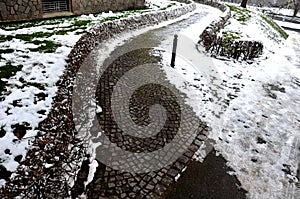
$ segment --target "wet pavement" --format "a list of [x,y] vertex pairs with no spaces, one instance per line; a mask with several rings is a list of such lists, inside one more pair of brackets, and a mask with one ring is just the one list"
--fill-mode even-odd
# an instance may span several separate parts
[[[100,196],[106,198],[159,198],[171,183],[175,182],[175,177],[179,175],[206,138],[206,135],[208,130],[205,124],[198,119],[190,107],[184,104],[185,95],[177,91],[175,87],[168,82],[160,63],[162,50],[147,49],[140,49],[126,53],[115,60],[109,65],[100,78],[96,95],[98,105],[102,107],[102,112],[97,115],[101,128],[105,133],[97,139],[103,144],[97,148],[97,157],[102,158],[99,160],[111,166],[106,166],[101,163],[94,178],[93,182],[88,185],[88,198],[99,198]],[[120,83],[122,77],[131,70],[146,64],[151,64],[143,69],[141,74],[133,70],[133,76],[128,78]],[[154,83],[131,89],[139,81],[143,82],[147,79],[152,79]],[[158,122],[163,121],[163,127],[159,129],[157,134],[149,133],[158,126],[153,118],[158,117]],[[158,104],[163,107],[167,113],[159,113],[160,108],[151,112],[151,106]],[[119,120],[117,114],[121,118],[125,118],[128,114],[132,120],[132,125],[129,121]],[[112,100],[114,94],[121,103],[117,103]],[[126,85],[126,88],[116,89],[119,84]],[[128,107],[123,108],[123,102],[129,101]],[[140,130],[136,130],[135,125],[145,127]],[[182,116],[189,119],[183,122]],[[106,136],[110,141],[104,140]],[[138,135],[133,136],[134,132]],[[134,91],[132,95],[131,90]],[[123,122],[125,126],[120,123]]]
[[213,149],[208,155],[203,163],[195,161],[191,161],[187,166],[187,168],[177,182],[171,185],[167,190],[162,198],[167,199],[223,199],[227,198],[234,199],[245,199],[247,192],[241,188],[241,185],[237,178],[228,174],[231,170],[226,165],[226,161],[221,155],[217,156],[215,151]]
[[[203,165],[192,160],[193,156],[206,139],[210,129],[196,115],[191,108],[185,102],[186,96],[175,88],[167,79],[161,58],[164,50],[153,49],[163,42],[171,42],[174,34],[199,21],[208,13],[204,12],[193,15],[187,19],[159,29],[149,31],[131,39],[124,45],[117,48],[100,69],[100,76],[96,93],[97,103],[103,110],[97,114],[97,124],[91,128],[91,134],[95,136],[101,145],[96,148],[98,166],[92,182],[88,184],[86,194],[88,198],[174,198],[167,194],[175,193],[178,197],[191,198],[195,196],[202,196],[198,191],[189,196],[185,193],[190,188],[185,188],[184,182],[188,185],[195,185],[191,188],[196,190],[205,183],[209,188],[205,189],[207,198],[213,197],[216,190],[220,196],[237,192],[239,196],[244,196],[244,192],[239,190],[234,183],[235,178],[226,174],[227,169],[223,159],[208,158]],[[202,184],[191,177],[195,171],[199,174],[199,179],[204,178]],[[218,190],[214,188],[219,180],[223,181],[224,188]],[[81,171],[79,180],[85,181],[88,173]],[[153,83],[134,88],[134,84],[141,84],[147,80]],[[135,71],[139,66],[151,65],[142,69],[142,73]],[[104,132],[101,136],[97,137],[99,131],[98,124]],[[183,173],[184,177],[180,178],[177,186],[176,179]],[[118,118],[128,118],[132,119],[125,122]],[[82,188],[83,182],[77,182]],[[74,191],[74,196],[81,193]],[[138,126],[136,131],[132,126]],[[153,106],[157,104],[162,105],[159,107]],[[121,102],[128,102],[128,106]],[[179,186],[184,189],[173,188]],[[156,155],[151,154],[159,151]],[[209,174],[207,169],[211,169]]]

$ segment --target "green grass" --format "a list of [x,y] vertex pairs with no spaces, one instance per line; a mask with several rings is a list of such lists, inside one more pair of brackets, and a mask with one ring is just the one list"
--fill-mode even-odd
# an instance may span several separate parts
[[0,57],[2,53],[3,54],[7,54],[15,52],[14,51],[14,49],[0,49]]
[[163,8],[160,8],[160,10],[164,10],[168,9],[168,8],[173,6],[177,4],[175,3],[172,3],[168,4],[168,6]]
[[54,34],[53,33],[47,32],[35,32],[37,33],[29,34],[18,34],[14,35],[0,36],[0,42],[10,41],[14,38],[29,42],[33,40],[35,38],[44,38],[49,37]]
[[22,65],[14,66],[13,66],[11,62],[7,62],[5,65],[0,67],[0,94],[2,94],[3,90],[4,92],[6,86],[7,86],[6,82],[2,80],[2,78],[6,78],[7,79],[13,76],[19,71],[21,70],[23,66]]
[[58,44],[52,41],[45,40],[43,41],[39,40],[35,40],[30,43],[32,43],[36,45],[39,45],[39,47],[35,48],[30,48],[28,49],[32,52],[51,53],[55,52],[57,48],[63,46],[60,44]]
[[227,5],[230,9],[232,13],[232,17],[238,21],[244,24],[246,24],[246,22],[250,20],[251,16],[251,11],[250,11],[246,9],[230,5]]
[[232,31],[224,31],[226,32],[222,32],[222,36],[227,39],[234,40],[242,38],[241,37],[241,33],[240,32]]
[[29,28],[38,26],[47,25],[57,25],[57,24],[65,22],[67,20],[71,20],[71,18],[61,18],[59,19],[50,19],[38,21],[28,22],[23,23],[19,22],[1,25],[0,24],[0,28],[8,31],[12,31],[25,28]]
[[74,25],[78,27],[86,26],[92,22],[91,20],[83,20],[85,21],[81,20],[76,20],[78,21],[75,21]]
[[287,39],[289,35],[277,24],[266,16],[262,14],[261,13],[261,18],[267,23],[275,30],[285,39]]

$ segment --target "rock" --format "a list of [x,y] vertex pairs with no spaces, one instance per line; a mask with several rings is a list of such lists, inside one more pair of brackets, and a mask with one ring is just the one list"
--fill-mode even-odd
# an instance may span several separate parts
[[30,7],[28,6],[25,11],[25,14],[28,14],[30,10]]
[[19,11],[22,13],[24,13],[25,9],[25,7],[21,5],[20,7],[19,5]]
[[22,155],[19,155],[15,157],[14,160],[19,163],[20,163],[23,157]]
[[10,8],[10,13],[11,15],[15,15],[15,11],[13,7]]
[[4,166],[0,165],[0,179],[9,180],[10,176],[11,176],[12,172],[8,171],[7,170]]
[[14,135],[19,139],[21,139],[26,135],[26,131],[32,128],[30,126],[28,123],[23,123],[25,124],[20,124],[12,125]]
[[17,11],[19,6],[17,3],[15,6],[14,4],[14,10]]
[[4,127],[1,127],[0,132],[0,138],[4,137],[6,135],[6,131],[2,128]]

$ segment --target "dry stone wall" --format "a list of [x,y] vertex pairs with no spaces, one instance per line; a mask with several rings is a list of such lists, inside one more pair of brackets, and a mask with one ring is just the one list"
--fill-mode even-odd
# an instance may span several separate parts
[[42,10],[42,4],[41,0],[0,0],[0,21],[15,21],[25,19],[35,19],[42,18],[43,15]]
[[145,6],[145,0],[126,0],[128,1],[120,0],[112,0],[114,1],[108,0],[95,0],[91,1],[81,0],[72,0],[73,13],[78,14],[84,14],[101,12],[113,10],[112,11],[124,10],[142,8]]
[[[45,15],[43,12],[43,4],[42,0],[0,0],[0,22],[23,21],[40,19],[55,16],[60,16],[61,12],[56,12],[55,15]],[[84,14],[97,13],[107,11],[115,11],[122,10],[137,9],[145,7],[145,0],[125,0],[127,1],[121,0],[68,0],[67,2],[69,5],[69,10],[68,15],[77,15]]]

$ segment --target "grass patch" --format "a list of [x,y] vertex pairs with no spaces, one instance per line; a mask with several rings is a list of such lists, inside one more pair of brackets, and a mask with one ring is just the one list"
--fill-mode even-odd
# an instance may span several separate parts
[[29,28],[38,26],[47,25],[56,25],[60,23],[62,23],[67,20],[72,20],[68,18],[62,18],[60,19],[50,19],[37,21],[29,22],[22,23],[22,22],[11,23],[9,24],[0,25],[0,28],[4,30],[11,31],[12,31],[25,28]]
[[0,49],[0,57],[2,53],[3,54],[7,54],[15,52],[14,51],[14,49]]
[[261,13],[261,18],[267,23],[275,30],[285,39],[287,39],[289,35],[277,24],[266,16],[262,14]]
[[240,32],[232,31],[225,31],[227,32],[222,32],[222,36],[227,39],[232,40],[240,39],[241,37],[241,33]]
[[33,40],[35,38],[45,38],[49,37],[54,33],[46,32],[35,32],[37,33],[29,34],[18,34],[14,35],[0,36],[0,42],[10,41],[14,38],[25,41],[29,42]]
[[46,38],[51,36],[53,34],[49,32],[35,32],[37,33],[29,34],[19,34],[15,35],[15,38],[18,39],[25,41],[30,42],[35,38]]
[[0,36],[0,42],[3,42],[10,41],[15,37],[11,35],[6,35],[8,36]]
[[251,11],[250,11],[246,9],[240,8],[235,6],[229,5],[227,5],[230,9],[233,15],[231,16],[235,19],[240,22],[245,24],[246,22],[250,20],[251,16]]
[[76,20],[78,21],[75,21],[74,25],[78,27],[86,26],[92,22],[91,20],[84,20],[86,21],[80,20]]
[[[101,20],[100,23],[103,23],[104,22],[116,20],[122,18],[122,16],[113,16],[111,17],[107,17]],[[129,15],[129,14],[128,13],[128,15]]]
[[3,78],[7,79],[13,76],[19,71],[21,70],[23,66],[22,65],[14,66],[13,66],[11,62],[7,62],[5,65],[0,67],[0,94],[2,94],[3,90],[4,92],[6,86],[7,86],[6,82],[1,79]]
[[165,7],[164,8],[160,8],[160,10],[165,10],[177,4],[175,3],[171,3],[169,4]]
[[35,40],[30,43],[32,43],[36,45],[40,45],[39,46],[38,48],[30,48],[28,49],[32,52],[51,53],[55,52],[57,48],[63,46],[60,44],[58,44],[52,41],[44,40],[45,41]]

